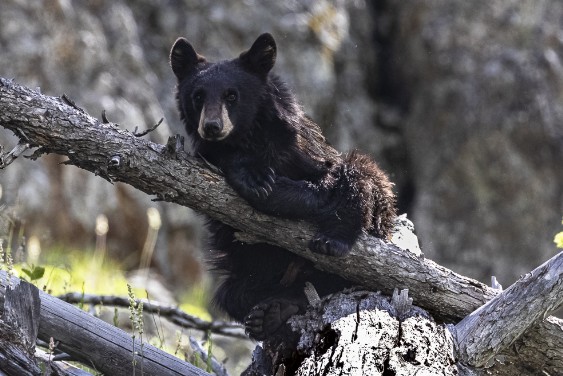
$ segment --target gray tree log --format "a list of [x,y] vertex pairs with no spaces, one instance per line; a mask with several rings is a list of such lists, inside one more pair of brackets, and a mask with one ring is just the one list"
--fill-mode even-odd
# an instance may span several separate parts
[[[459,350],[466,363],[475,367],[484,367],[499,351],[511,345],[536,322],[542,322],[547,315],[560,307],[563,303],[563,251],[555,256],[531,272],[527,274],[500,294],[467,316],[455,326]],[[560,340],[559,349],[563,345]]]
[[[281,246],[314,262],[319,269],[342,275],[367,288],[390,294],[394,288],[408,288],[416,304],[428,310],[435,318],[455,322],[463,318],[495,296],[498,292],[476,281],[457,274],[425,258],[420,252],[415,252],[416,244],[407,241],[407,246],[400,247],[365,235],[360,238],[349,256],[337,259],[314,254],[307,250],[307,244],[313,233],[312,225],[265,216],[253,210],[227,186],[222,177],[208,168],[204,162],[186,155],[177,140],[164,146],[142,140],[131,133],[117,128],[114,124],[104,124],[90,116],[67,100],[45,96],[4,79],[0,79],[0,125],[13,131],[23,143],[35,148],[34,158],[44,153],[56,153],[69,157],[67,163],[88,170],[112,182],[125,182],[158,199],[177,203],[207,214],[245,232],[240,236],[247,240],[270,242]],[[563,321],[549,317],[529,330],[509,349],[504,349],[502,355],[518,368],[543,370],[551,374],[562,373],[563,346],[549,347],[554,344],[560,344],[563,337]],[[408,237],[408,231],[400,231],[395,238]]]
[[[0,371],[4,369],[7,375],[42,375],[40,369],[34,365],[33,352],[37,337],[47,343],[53,338],[57,349],[69,354],[72,358],[106,375],[129,376],[136,372],[140,375],[186,375],[201,376],[210,374],[147,343],[142,344],[137,337],[134,342],[130,335],[122,330],[97,318],[78,308],[39,290],[36,287],[14,277],[9,278],[6,272],[0,270],[0,313],[4,319],[0,324],[0,331],[6,330],[13,321],[8,314],[15,311],[10,307],[5,307],[6,303],[23,300],[23,304],[27,304],[26,312],[22,314],[22,309],[16,309],[19,323],[24,322],[22,330],[25,334],[12,337],[12,341],[24,340],[23,346],[27,349],[27,359],[21,355],[21,362],[14,362],[14,356],[3,363],[3,351],[12,352],[20,348],[6,342],[0,351]],[[19,300],[4,298],[11,294],[18,296]],[[10,282],[15,291],[6,287]]]

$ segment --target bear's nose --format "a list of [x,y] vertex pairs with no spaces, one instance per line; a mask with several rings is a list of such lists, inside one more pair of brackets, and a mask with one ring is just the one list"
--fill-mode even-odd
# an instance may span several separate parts
[[220,121],[218,120],[206,120],[203,127],[206,137],[215,137],[219,135],[222,130],[222,126]]

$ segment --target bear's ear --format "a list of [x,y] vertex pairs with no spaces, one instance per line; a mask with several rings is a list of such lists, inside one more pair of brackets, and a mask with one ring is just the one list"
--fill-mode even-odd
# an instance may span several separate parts
[[248,51],[241,53],[239,57],[240,61],[249,69],[253,72],[260,74],[258,75],[266,76],[273,67],[276,59],[276,44],[274,39],[270,33],[265,33],[260,35]]
[[197,64],[207,61],[203,56],[197,54],[192,45],[184,38],[178,38],[171,49],[170,56],[170,64],[174,73],[179,80],[184,78],[195,70]]

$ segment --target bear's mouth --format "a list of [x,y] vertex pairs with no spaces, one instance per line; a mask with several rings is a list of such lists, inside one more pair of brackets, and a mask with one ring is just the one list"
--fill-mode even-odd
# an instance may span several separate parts
[[223,134],[214,136],[210,136],[200,133],[202,132],[197,132],[199,133],[201,138],[207,141],[216,142],[224,140],[226,137],[227,139],[228,134]]

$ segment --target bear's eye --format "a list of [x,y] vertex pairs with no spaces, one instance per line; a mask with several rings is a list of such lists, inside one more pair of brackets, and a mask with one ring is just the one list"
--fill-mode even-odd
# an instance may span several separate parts
[[201,91],[196,91],[193,95],[192,97],[194,104],[195,107],[201,107],[203,103],[204,97],[204,93]]
[[225,100],[228,102],[232,103],[236,101],[237,99],[237,93],[234,91],[227,91],[225,95]]

